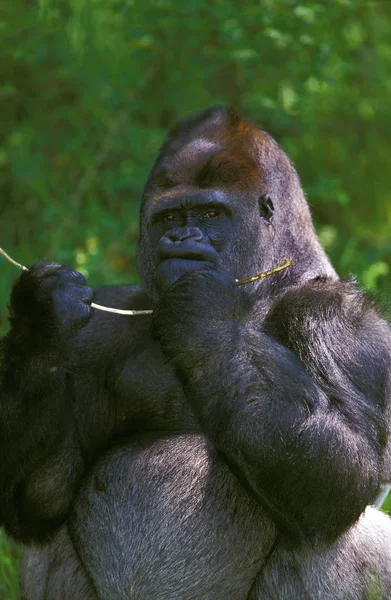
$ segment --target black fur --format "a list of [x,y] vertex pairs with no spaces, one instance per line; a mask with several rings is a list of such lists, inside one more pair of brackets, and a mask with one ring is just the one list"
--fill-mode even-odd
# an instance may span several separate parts
[[[23,597],[36,600],[97,599],[220,600],[302,600],[364,600],[374,590],[384,600],[391,596],[391,522],[368,507],[389,475],[387,460],[391,385],[391,337],[389,327],[366,298],[354,286],[339,280],[318,242],[297,174],[285,154],[268,135],[221,107],[181,121],[170,134],[159,155],[146,185],[141,212],[138,260],[143,286],[104,287],[93,295],[98,304],[135,309],[154,308],[153,318],[116,316],[90,309],[92,293],[73,270],[41,262],[19,278],[10,297],[11,330],[1,343],[0,517],[8,533],[27,544],[22,569]],[[293,266],[262,281],[238,287],[236,280],[276,266],[287,255]]]

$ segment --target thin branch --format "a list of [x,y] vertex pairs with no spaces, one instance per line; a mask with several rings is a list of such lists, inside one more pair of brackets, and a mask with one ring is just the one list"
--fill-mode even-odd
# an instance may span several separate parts
[[246,277],[240,280],[236,280],[239,286],[247,284],[264,278],[290,267],[292,263],[292,259],[289,259],[285,257],[283,259],[283,265],[279,265],[268,270],[252,276]]
[[[263,279],[264,278],[281,271],[291,266],[293,260],[284,257],[284,263],[268,270],[255,275],[244,278],[240,280],[236,280],[239,286]],[[95,308],[102,311],[114,313],[115,314],[128,315],[132,316],[152,314],[153,310],[126,310],[108,307],[103,306],[95,303],[91,303],[91,307]],[[25,271],[29,270],[28,268],[17,262],[13,259],[0,247],[0,254],[4,256],[10,263]]]
[[0,254],[4,256],[9,262],[21,269],[25,271],[28,271],[28,268],[24,266],[17,262],[13,259],[1,248],[0,249]]
[[131,310],[126,310],[106,307],[95,303],[91,303],[91,307],[93,307],[103,311],[110,312],[123,315],[139,315],[152,314],[153,310],[137,310],[139,311]]

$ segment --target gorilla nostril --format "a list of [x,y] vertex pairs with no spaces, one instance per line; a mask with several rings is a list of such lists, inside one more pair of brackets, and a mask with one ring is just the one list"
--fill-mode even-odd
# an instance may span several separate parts
[[179,241],[179,237],[175,233],[171,233],[166,236],[168,240],[172,241],[170,242],[175,242]]
[[201,230],[198,229],[194,231],[191,237],[193,237],[195,241],[202,241],[203,239],[203,235],[201,231]]

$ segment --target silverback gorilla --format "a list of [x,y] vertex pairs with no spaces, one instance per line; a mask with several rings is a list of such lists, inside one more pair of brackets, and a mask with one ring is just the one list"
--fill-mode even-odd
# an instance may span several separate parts
[[[217,107],[179,122],[169,135],[160,152],[145,187],[141,209],[138,260],[142,286],[108,286],[94,293],[96,303],[127,309],[154,309],[153,316],[123,316],[91,310],[92,293],[81,275],[56,263],[38,263],[22,274],[13,289],[10,304],[10,331],[1,344],[1,409],[0,516],[7,533],[26,545],[21,569],[22,597],[29,600],[354,600],[391,598],[391,519],[369,506],[390,474],[388,437],[391,388],[391,334],[374,307],[355,287],[339,279],[317,240],[299,180],[289,159],[270,136],[228,110]],[[236,280],[278,265],[284,256],[292,258],[292,267],[263,280],[238,287]]]

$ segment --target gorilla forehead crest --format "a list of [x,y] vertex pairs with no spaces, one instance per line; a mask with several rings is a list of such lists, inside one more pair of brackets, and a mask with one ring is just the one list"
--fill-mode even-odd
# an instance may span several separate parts
[[296,174],[287,156],[267,133],[259,129],[253,124],[241,118],[231,110],[223,107],[212,107],[198,114],[180,120],[170,132],[166,141],[160,151],[144,190],[144,200],[151,201],[158,188],[161,192],[174,186],[189,185],[199,188],[219,187],[224,189],[228,187],[244,191],[270,192],[282,175],[286,185]]

